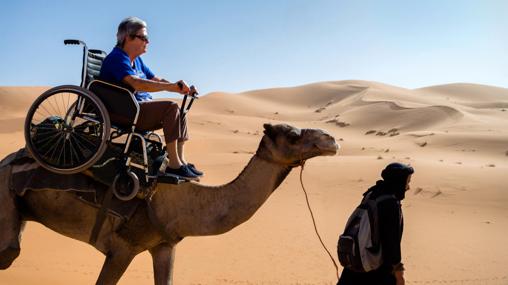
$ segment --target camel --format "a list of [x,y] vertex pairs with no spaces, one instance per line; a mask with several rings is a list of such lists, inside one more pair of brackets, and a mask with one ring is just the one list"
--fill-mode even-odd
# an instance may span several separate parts
[[[218,235],[226,232],[247,221],[261,206],[294,168],[307,159],[318,156],[335,155],[339,148],[333,137],[320,129],[300,129],[284,124],[275,125],[265,124],[263,137],[255,154],[237,178],[226,184],[219,186],[207,186],[194,182],[190,182],[177,185],[158,183],[154,197],[137,210],[131,219],[121,225],[116,216],[108,215],[96,243],[92,245],[104,254],[106,258],[96,283],[101,285],[117,283],[135,256],[147,249],[153,258],[154,285],[173,284],[172,276],[176,245],[185,237],[192,236]],[[21,197],[16,196],[8,189],[10,165],[0,168],[0,251],[0,269],[7,269],[20,253],[20,238],[25,221],[36,221],[63,235],[84,242],[88,242],[98,209],[75,198],[72,193],[52,190],[28,191]],[[76,174],[77,179],[92,179],[84,174]]]

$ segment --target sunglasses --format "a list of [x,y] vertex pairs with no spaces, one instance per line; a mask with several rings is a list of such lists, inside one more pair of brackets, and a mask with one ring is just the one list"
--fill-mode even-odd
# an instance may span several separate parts
[[138,38],[143,41],[148,43],[149,41],[149,40],[148,36],[142,35],[134,35],[131,37],[136,38]]

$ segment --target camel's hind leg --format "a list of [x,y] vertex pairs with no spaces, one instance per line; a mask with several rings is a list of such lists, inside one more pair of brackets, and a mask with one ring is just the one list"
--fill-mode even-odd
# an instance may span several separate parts
[[12,194],[8,187],[8,183],[9,179],[6,174],[8,172],[5,168],[0,170],[0,245],[0,269],[7,269],[17,257],[20,252],[20,242],[21,232],[24,225],[16,207],[15,198],[14,194]]
[[127,268],[136,254],[129,248],[129,246],[122,241],[116,240],[116,243],[114,240],[110,249],[106,255],[106,259],[96,283],[96,285],[112,285],[117,284],[118,280],[120,279]]

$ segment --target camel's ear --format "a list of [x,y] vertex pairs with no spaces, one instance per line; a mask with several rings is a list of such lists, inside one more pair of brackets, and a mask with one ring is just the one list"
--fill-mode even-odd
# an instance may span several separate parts
[[264,129],[264,134],[267,135],[270,139],[274,140],[275,138],[275,134],[273,125],[266,123],[263,125]]

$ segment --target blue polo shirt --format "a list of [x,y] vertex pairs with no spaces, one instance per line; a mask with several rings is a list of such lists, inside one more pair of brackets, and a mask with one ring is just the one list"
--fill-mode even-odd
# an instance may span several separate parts
[[[121,48],[115,47],[106,57],[103,61],[99,78],[104,81],[112,83],[121,86],[125,84],[122,81],[125,76],[132,75],[144,79],[152,79],[154,76],[153,72],[145,65],[140,57],[135,57],[134,64],[132,67],[128,54],[123,50]],[[136,91],[134,94],[138,101],[148,101],[152,99],[152,96],[147,92],[140,92]]]

